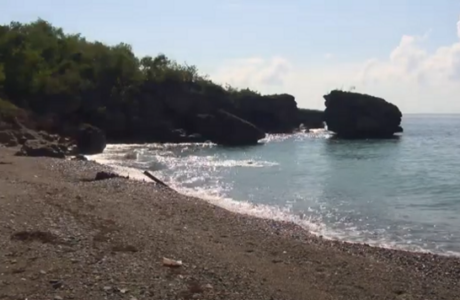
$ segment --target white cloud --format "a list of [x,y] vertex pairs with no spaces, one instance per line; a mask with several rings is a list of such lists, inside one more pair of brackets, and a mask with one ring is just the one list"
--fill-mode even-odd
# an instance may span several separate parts
[[460,19],[457,23],[457,35],[460,39]]
[[458,84],[460,65],[460,41],[448,46],[439,47],[431,54],[423,48],[422,42],[425,37],[409,36],[403,36],[399,44],[391,53],[388,60],[382,61],[373,60],[368,62],[365,67],[362,76],[363,81],[369,80],[388,81],[400,81],[406,83],[417,83],[420,87],[435,86],[446,84]]
[[[383,60],[373,59],[349,64],[339,63],[333,66],[326,64],[322,67],[306,68],[299,67],[285,58],[281,57],[274,57],[269,59],[259,58],[244,59],[225,63],[216,74],[212,74],[216,81],[233,85],[239,87],[249,87],[266,93],[281,92],[287,92],[295,95],[299,106],[306,107],[323,108],[323,102],[322,95],[335,88],[356,86],[358,91],[372,94],[383,97],[399,106],[403,112],[460,112],[460,45],[460,40],[446,46],[441,46],[433,51],[428,51],[424,45],[429,39],[429,33],[422,36],[414,36],[404,35],[397,46],[389,53],[388,58]],[[460,20],[457,24],[457,34],[460,39]]]
[[270,59],[264,59],[255,57],[255,58],[243,59],[230,61],[213,76],[217,81],[239,87],[252,87],[275,86],[282,86],[286,78],[292,70],[292,67],[288,60],[281,57],[274,57]]

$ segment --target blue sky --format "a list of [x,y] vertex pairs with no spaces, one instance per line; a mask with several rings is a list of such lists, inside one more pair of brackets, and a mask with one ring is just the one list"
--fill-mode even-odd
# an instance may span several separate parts
[[460,33],[457,27],[460,14],[460,1],[448,0],[431,1],[411,0],[302,0],[275,1],[271,0],[231,0],[225,1],[197,0],[193,1],[101,0],[60,1],[56,0],[1,0],[0,23],[8,23],[13,20],[27,22],[42,18],[72,33],[78,32],[87,38],[113,44],[124,42],[131,44],[138,55],[155,55],[161,52],[179,61],[193,64],[217,82],[252,88],[264,93],[285,92],[294,94],[300,107],[323,108],[322,95],[334,88],[355,86],[356,90],[383,97],[396,104],[406,113],[420,112],[427,113],[460,112],[460,101],[456,101],[460,93]]

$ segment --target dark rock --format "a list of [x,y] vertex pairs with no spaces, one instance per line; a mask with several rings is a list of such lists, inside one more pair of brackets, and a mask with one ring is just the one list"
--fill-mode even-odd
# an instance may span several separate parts
[[324,128],[324,112],[319,110],[305,109],[299,109],[297,114],[298,120],[297,122],[300,127],[301,123],[305,129],[313,129]]
[[53,234],[49,232],[37,231],[20,231],[22,232],[17,232],[11,235],[11,240],[17,241],[28,242],[37,241],[46,244],[57,244],[58,242],[58,237]]
[[99,128],[89,125],[85,125],[80,128],[77,134],[76,139],[77,148],[79,153],[88,155],[102,153],[106,146],[106,139],[105,135]]
[[252,145],[257,144],[259,140],[265,138],[265,133],[252,124],[234,115],[222,110],[215,111],[215,113],[206,115],[198,115],[195,119],[194,129],[204,138],[220,145],[235,146]]
[[19,143],[16,137],[13,133],[14,132],[9,131],[5,130],[7,131],[0,131],[0,144],[2,144],[8,147],[13,147],[18,145]]
[[62,287],[63,286],[63,282],[58,280],[51,280],[50,282],[51,284],[54,289],[58,289]]
[[336,90],[324,96],[326,108],[324,114],[325,121],[329,130],[336,133],[337,137],[350,138],[389,138],[398,132],[402,132],[402,127],[400,126],[402,115],[398,107],[380,98],[368,95],[350,92],[345,92]]
[[291,133],[299,126],[297,105],[294,96],[288,94],[272,95],[263,96],[253,93],[232,99],[235,107],[235,109],[229,109],[228,111],[245,120],[253,124],[265,132],[270,133]]
[[21,148],[15,155],[19,156],[42,157],[65,158],[66,147],[61,145],[55,144],[43,144],[37,140],[27,140]]
[[102,171],[103,172],[98,172],[95,177],[95,180],[103,180],[115,178],[123,178],[127,179],[129,177],[125,177],[115,173],[108,172]]

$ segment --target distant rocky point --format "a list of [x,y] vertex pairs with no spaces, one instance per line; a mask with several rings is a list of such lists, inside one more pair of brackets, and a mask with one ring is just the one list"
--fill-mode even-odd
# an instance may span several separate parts
[[335,90],[324,96],[326,108],[324,112],[324,119],[327,126],[328,130],[334,132],[338,137],[354,139],[365,138],[389,138],[393,137],[395,133],[399,133],[403,131],[401,125],[402,114],[397,106],[381,98],[359,93]]

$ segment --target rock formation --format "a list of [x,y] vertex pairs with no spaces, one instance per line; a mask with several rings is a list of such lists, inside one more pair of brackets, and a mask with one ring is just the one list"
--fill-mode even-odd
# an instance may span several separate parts
[[85,125],[80,128],[77,134],[76,139],[76,145],[79,153],[82,154],[90,154],[88,155],[102,153],[106,146],[106,138],[104,133],[99,129],[93,126],[89,125]]
[[249,95],[244,95],[233,99],[234,108],[228,111],[246,120],[267,133],[290,133],[299,126],[298,119],[298,108],[294,96],[287,94],[261,96],[256,94],[251,94]]
[[19,152],[16,153],[17,156],[43,157],[61,158],[65,158],[66,154],[68,151],[67,147],[61,144],[49,143],[43,143],[39,140],[29,140],[24,143]]
[[364,94],[334,90],[329,94],[324,96],[326,108],[324,114],[324,119],[329,130],[335,133],[338,137],[349,138],[387,138],[392,137],[395,133],[402,132],[401,122],[402,114],[397,106],[386,101],[384,99]]
[[198,115],[195,119],[195,130],[205,139],[218,144],[230,146],[240,146],[257,144],[257,142],[265,137],[265,133],[252,124],[234,115],[222,110],[218,110],[214,114],[206,115]]

